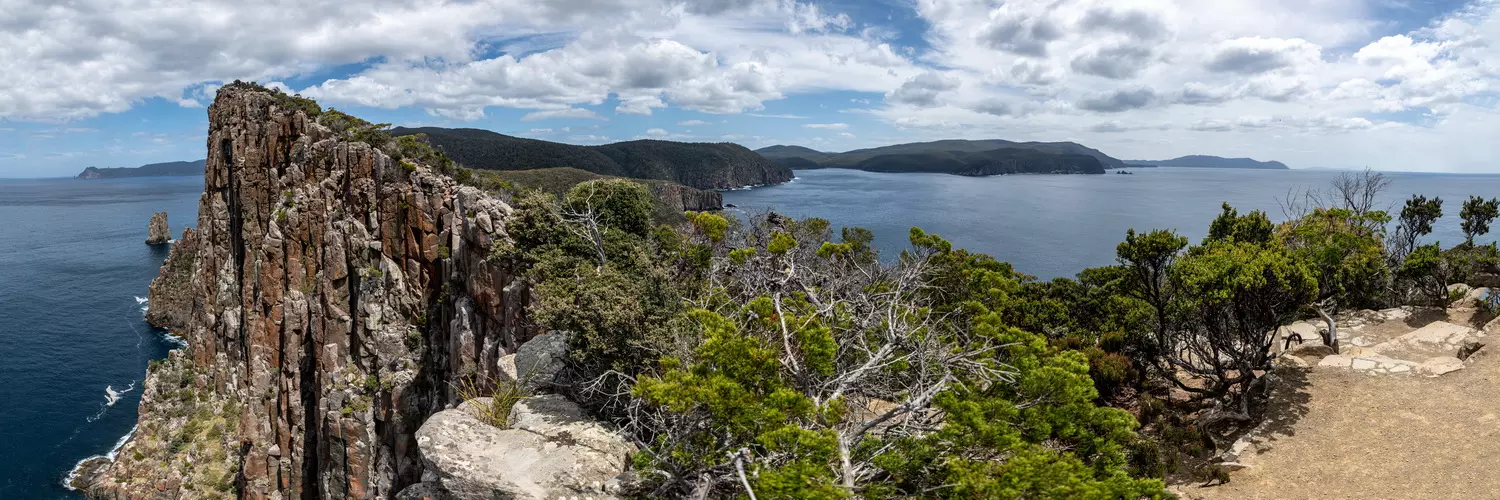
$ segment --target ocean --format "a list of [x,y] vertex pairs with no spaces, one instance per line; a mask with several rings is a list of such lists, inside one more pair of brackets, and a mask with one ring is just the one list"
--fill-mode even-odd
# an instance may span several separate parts
[[[178,346],[171,337],[143,322],[147,287],[167,253],[167,247],[143,244],[150,214],[167,210],[174,238],[196,221],[196,207],[203,183],[200,177],[99,180],[0,180],[0,350],[0,499],[78,498],[62,484],[74,465],[87,457],[110,453],[133,428],[146,364]],[[728,212],[741,216],[770,208],[795,217],[824,217],[835,224],[870,228],[883,252],[894,253],[905,247],[913,224],[952,240],[956,245],[1012,262],[1017,270],[1044,278],[1071,276],[1084,268],[1110,264],[1127,229],[1172,228],[1196,240],[1202,237],[1225,200],[1244,211],[1260,208],[1281,219],[1276,200],[1290,190],[1326,187],[1337,172],[1180,169],[1130,169],[1135,175],[1033,175],[974,178],[937,174],[886,174],[844,170],[798,171],[796,180],[787,184],[725,193],[725,201],[739,206]],[[1450,244],[1462,240],[1456,213],[1467,195],[1500,196],[1500,175],[1395,174],[1385,203],[1396,204],[1413,193],[1443,197],[1446,215],[1432,238]]]
[[[1125,239],[1126,230],[1174,229],[1197,243],[1227,201],[1242,213],[1264,209],[1273,221],[1285,220],[1277,200],[1292,191],[1327,188],[1339,171],[1172,168],[1130,168],[1131,175],[1018,175],[975,178],[941,174],[875,173],[844,169],[800,170],[795,181],[780,185],[725,192],[724,203],[738,206],[728,211],[741,217],[769,209],[794,218],[817,217],[828,219],[833,225],[862,227],[873,231],[883,255],[892,255],[909,246],[908,233],[913,225],[950,240],[957,247],[985,253],[1012,264],[1017,271],[1046,279],[1075,276],[1081,270],[1115,263],[1115,247]],[[1471,196],[1500,197],[1500,175],[1385,173],[1393,180],[1380,206],[1393,206],[1393,217],[1412,193],[1444,199],[1444,216],[1428,239],[1449,246],[1463,241],[1458,214],[1463,200]],[[1478,241],[1493,242],[1494,232]]]
[[66,476],[82,458],[109,453],[134,426],[147,362],[163,357],[177,345],[160,330],[153,329],[142,320],[148,285],[167,255],[168,247],[144,245],[149,217],[156,211],[167,211],[174,239],[196,222],[198,200],[203,188],[202,177],[168,177],[164,178],[99,180],[52,179],[34,180],[0,179],[0,322],[0,499],[82,498],[62,486]]

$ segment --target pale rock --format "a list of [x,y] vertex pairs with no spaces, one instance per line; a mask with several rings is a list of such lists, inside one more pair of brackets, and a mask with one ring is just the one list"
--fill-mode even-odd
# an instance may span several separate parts
[[460,499],[506,499],[609,498],[604,486],[625,471],[629,455],[636,450],[623,436],[584,416],[581,408],[559,396],[549,395],[531,398],[515,403],[510,416],[511,429],[501,429],[478,420],[466,408],[472,404],[488,404],[486,398],[470,401],[457,409],[440,412],[429,418],[417,432],[417,442],[423,461],[436,476],[434,484],[438,496]]
[[520,379],[517,370],[515,358],[516,354],[507,354],[499,358],[498,363],[498,373],[504,381],[514,383],[520,382]]
[[1480,333],[1472,328],[1443,321],[1437,321],[1397,338],[1392,341],[1409,344],[1458,344]]
[[1329,367],[1346,368],[1350,367],[1354,358],[1341,355],[1330,355],[1319,361],[1317,365],[1319,367]]
[[486,232],[493,232],[493,224],[488,213],[486,212],[478,212],[475,218],[477,224]]
[[1368,370],[1376,368],[1381,364],[1378,361],[1367,358],[1359,357],[1361,358],[1354,358],[1351,364],[1351,368],[1357,370]]
[[1464,368],[1464,362],[1455,357],[1447,356],[1431,358],[1425,361],[1418,367],[1418,371],[1430,377],[1434,377],[1460,370]]
[[1412,309],[1409,307],[1396,307],[1379,311],[1379,315],[1382,320],[1388,321],[1404,320],[1412,316]]

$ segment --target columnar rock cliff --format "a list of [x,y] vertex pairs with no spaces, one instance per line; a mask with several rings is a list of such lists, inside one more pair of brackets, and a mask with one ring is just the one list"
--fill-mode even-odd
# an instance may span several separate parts
[[91,496],[121,498],[200,498],[241,494],[248,498],[387,498],[403,487],[419,481],[424,469],[413,436],[427,416],[457,403],[451,382],[468,376],[496,377],[497,361],[529,337],[522,315],[529,291],[517,278],[484,260],[493,246],[507,242],[505,227],[510,209],[502,200],[417,165],[399,162],[363,143],[344,141],[303,112],[284,109],[285,98],[242,85],[223,88],[209,111],[208,159],[196,230],[186,231],[151,286],[149,320],[183,338],[189,347],[151,368],[141,404],[140,426],[112,463],[95,475],[86,490]]

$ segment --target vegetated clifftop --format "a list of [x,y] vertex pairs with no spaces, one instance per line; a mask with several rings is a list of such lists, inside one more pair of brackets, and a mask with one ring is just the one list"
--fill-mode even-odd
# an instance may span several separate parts
[[79,179],[93,179],[139,177],[203,175],[205,167],[206,160],[198,160],[196,161],[183,161],[149,164],[132,168],[107,168],[89,167],[75,177]]
[[756,150],[763,156],[791,169],[844,168],[883,172],[933,172],[963,175],[991,175],[1025,173],[1103,173],[1104,169],[1124,166],[1123,162],[1090,148],[1071,142],[1052,143],[1034,142],[1021,143],[1003,140],[944,140],[932,142],[903,144],[837,153],[822,152],[799,146],[773,146]]
[[1259,161],[1248,158],[1226,158],[1214,156],[1198,155],[1190,155],[1168,160],[1132,160],[1125,162],[1131,166],[1184,167],[1211,168],[1264,169],[1276,169],[1283,170],[1290,168],[1283,163],[1278,161]]
[[453,380],[496,377],[497,360],[531,336],[522,317],[529,290],[516,276],[485,261],[492,246],[508,242],[505,227],[510,208],[503,200],[407,159],[398,161],[365,143],[339,139],[339,133],[315,122],[316,105],[251,85],[235,84],[222,88],[209,110],[208,163],[196,230],[186,231],[151,286],[148,320],[183,338],[188,346],[152,366],[144,386],[139,425],[112,463],[95,464],[102,470],[84,471],[80,485],[93,498],[207,498],[239,495],[244,498],[386,498],[421,478],[424,468],[413,436],[424,418],[457,402]]
[[[631,179],[649,186],[655,201],[656,215],[664,220],[673,217],[680,217],[684,211],[713,211],[722,209],[722,194],[716,191],[692,188],[674,182],[644,179]],[[569,167],[559,167],[546,169],[498,171],[497,175],[502,179],[518,187],[539,189],[561,197],[574,185],[591,180],[611,178],[607,176]]]
[[608,176],[672,181],[696,189],[724,189],[786,182],[793,178],[790,170],[769,161],[749,149],[730,143],[687,143],[653,140],[641,140],[594,146],[581,146],[508,136],[480,129],[414,128],[397,128],[392,130],[392,135],[426,134],[430,142],[441,149],[450,157],[467,167],[491,170],[527,170],[568,167]]

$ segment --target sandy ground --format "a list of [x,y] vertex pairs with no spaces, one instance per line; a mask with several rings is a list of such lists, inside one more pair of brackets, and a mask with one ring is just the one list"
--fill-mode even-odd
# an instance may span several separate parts
[[[1418,376],[1377,376],[1336,368],[1313,368],[1287,373],[1273,403],[1278,418],[1265,436],[1265,443],[1246,452],[1238,461],[1250,467],[1232,473],[1230,483],[1208,487],[1189,485],[1177,487],[1185,498],[1224,499],[1500,499],[1500,362],[1499,345],[1491,345],[1464,369],[1435,379]],[[1383,337],[1399,333],[1403,328],[1393,324],[1371,332]],[[1426,321],[1407,321],[1404,330],[1420,326]],[[1500,344],[1500,336],[1491,334],[1488,343]]]

